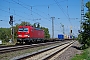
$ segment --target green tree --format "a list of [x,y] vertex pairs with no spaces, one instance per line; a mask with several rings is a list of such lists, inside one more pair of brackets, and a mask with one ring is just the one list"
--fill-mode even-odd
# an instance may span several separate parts
[[84,48],[84,49],[90,46],[90,1],[86,3],[86,6],[88,10],[85,15],[86,18],[84,22],[83,23],[83,27],[82,25],[83,30],[80,35],[81,39],[79,39],[79,42],[83,44],[82,48]]
[[36,23],[34,23],[33,26],[34,27],[36,28]]
[[0,28],[0,39],[4,42],[8,42],[10,38],[10,28]]
[[28,22],[22,21],[20,25],[23,26],[28,25],[32,25]]
[[45,38],[50,38],[49,29],[44,27],[41,27],[41,29],[43,29],[45,33]]

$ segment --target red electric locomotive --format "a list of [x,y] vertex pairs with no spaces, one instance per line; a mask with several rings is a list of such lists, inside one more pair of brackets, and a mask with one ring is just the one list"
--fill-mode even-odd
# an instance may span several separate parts
[[17,42],[22,43],[27,43],[40,41],[44,41],[44,30],[38,29],[40,28],[35,28],[32,26],[20,26],[18,27],[17,38]]

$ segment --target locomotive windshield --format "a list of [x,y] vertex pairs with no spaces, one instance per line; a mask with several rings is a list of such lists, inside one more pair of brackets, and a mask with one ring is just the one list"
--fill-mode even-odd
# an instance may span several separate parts
[[18,31],[21,32],[28,32],[28,28],[19,28]]

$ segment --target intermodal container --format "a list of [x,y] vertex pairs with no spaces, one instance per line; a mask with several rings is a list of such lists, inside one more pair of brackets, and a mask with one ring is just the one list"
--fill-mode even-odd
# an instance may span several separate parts
[[64,39],[64,35],[62,34],[58,34],[58,39],[63,40]]
[[72,36],[70,36],[70,39],[72,39]]

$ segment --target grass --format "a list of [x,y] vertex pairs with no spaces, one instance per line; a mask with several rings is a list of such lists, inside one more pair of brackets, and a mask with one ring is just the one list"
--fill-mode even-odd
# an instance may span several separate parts
[[78,55],[78,54],[70,60],[90,60],[90,48],[86,49],[85,49],[82,54]]
[[0,46],[4,46],[11,45],[15,45],[15,43],[3,42],[5,43],[0,44]]

